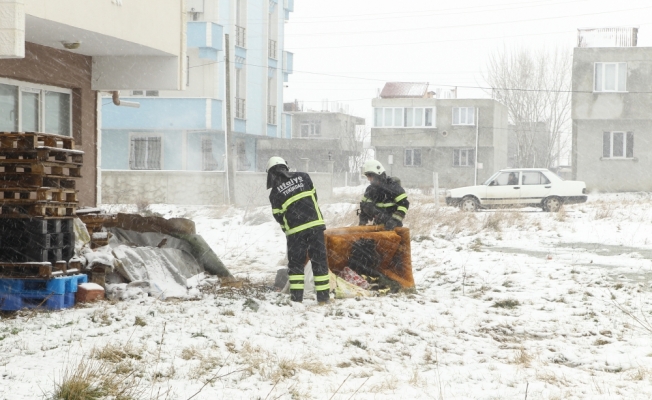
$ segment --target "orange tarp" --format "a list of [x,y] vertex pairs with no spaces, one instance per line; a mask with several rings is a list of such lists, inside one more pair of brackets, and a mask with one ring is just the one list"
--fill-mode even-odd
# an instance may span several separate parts
[[415,288],[411,264],[410,234],[408,228],[397,228],[393,231],[385,231],[382,226],[355,226],[342,228],[328,229],[324,232],[327,251],[327,256],[329,269],[338,275],[348,264],[354,242],[360,239],[372,239],[376,244],[376,250],[381,257],[380,264],[376,270],[396,282],[403,288]]

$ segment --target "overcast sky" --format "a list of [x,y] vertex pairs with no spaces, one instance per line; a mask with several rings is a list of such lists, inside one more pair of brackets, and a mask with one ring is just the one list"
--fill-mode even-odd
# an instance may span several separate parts
[[294,53],[294,70],[284,91],[284,102],[296,100],[304,103],[304,109],[322,110],[323,99],[348,105],[350,113],[366,118],[370,125],[371,102],[386,81],[427,82],[433,87],[458,86],[458,97],[487,97],[484,91],[476,88],[486,86],[482,76],[488,54],[498,48],[522,45],[538,49],[548,46],[567,47],[569,56],[576,45],[578,28],[635,26],[639,28],[638,47],[652,47],[652,2],[648,0],[605,1],[601,0],[520,0],[460,0],[455,2],[434,0],[328,0],[295,0],[295,9],[286,25],[286,50]]

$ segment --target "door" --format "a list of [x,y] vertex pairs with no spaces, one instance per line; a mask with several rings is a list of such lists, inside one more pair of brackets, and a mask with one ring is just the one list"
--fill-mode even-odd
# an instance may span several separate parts
[[482,202],[488,205],[502,205],[519,204],[520,199],[519,172],[517,171],[513,171],[511,172],[502,172],[488,185],[486,199]]
[[549,179],[539,171],[523,171],[521,178],[521,203],[526,204],[539,204],[546,197],[547,197],[551,190],[551,183]]

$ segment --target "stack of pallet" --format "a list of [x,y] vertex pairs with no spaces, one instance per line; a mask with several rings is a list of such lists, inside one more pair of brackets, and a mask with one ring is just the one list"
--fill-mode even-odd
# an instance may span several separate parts
[[[33,299],[41,299],[41,306],[47,308],[64,308],[73,305],[76,283],[86,275],[64,276],[79,273],[79,266],[67,264],[74,254],[75,237],[73,220],[78,203],[75,179],[81,177],[81,168],[83,161],[83,152],[75,149],[74,139],[64,136],[41,133],[0,132],[0,310],[10,310],[25,307],[33,308]],[[66,284],[56,283],[61,281],[74,282],[74,291]],[[73,300],[69,305],[71,292]]]

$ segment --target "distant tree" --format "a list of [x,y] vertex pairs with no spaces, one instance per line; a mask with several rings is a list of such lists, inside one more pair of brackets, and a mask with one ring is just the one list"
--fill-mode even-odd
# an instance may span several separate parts
[[515,162],[517,167],[556,167],[561,155],[567,152],[570,143],[571,97],[571,75],[572,57],[566,48],[558,47],[550,49],[532,50],[521,47],[510,49],[505,48],[496,51],[490,55],[484,78],[491,87],[493,97],[508,108],[510,124],[514,127],[516,146]]

